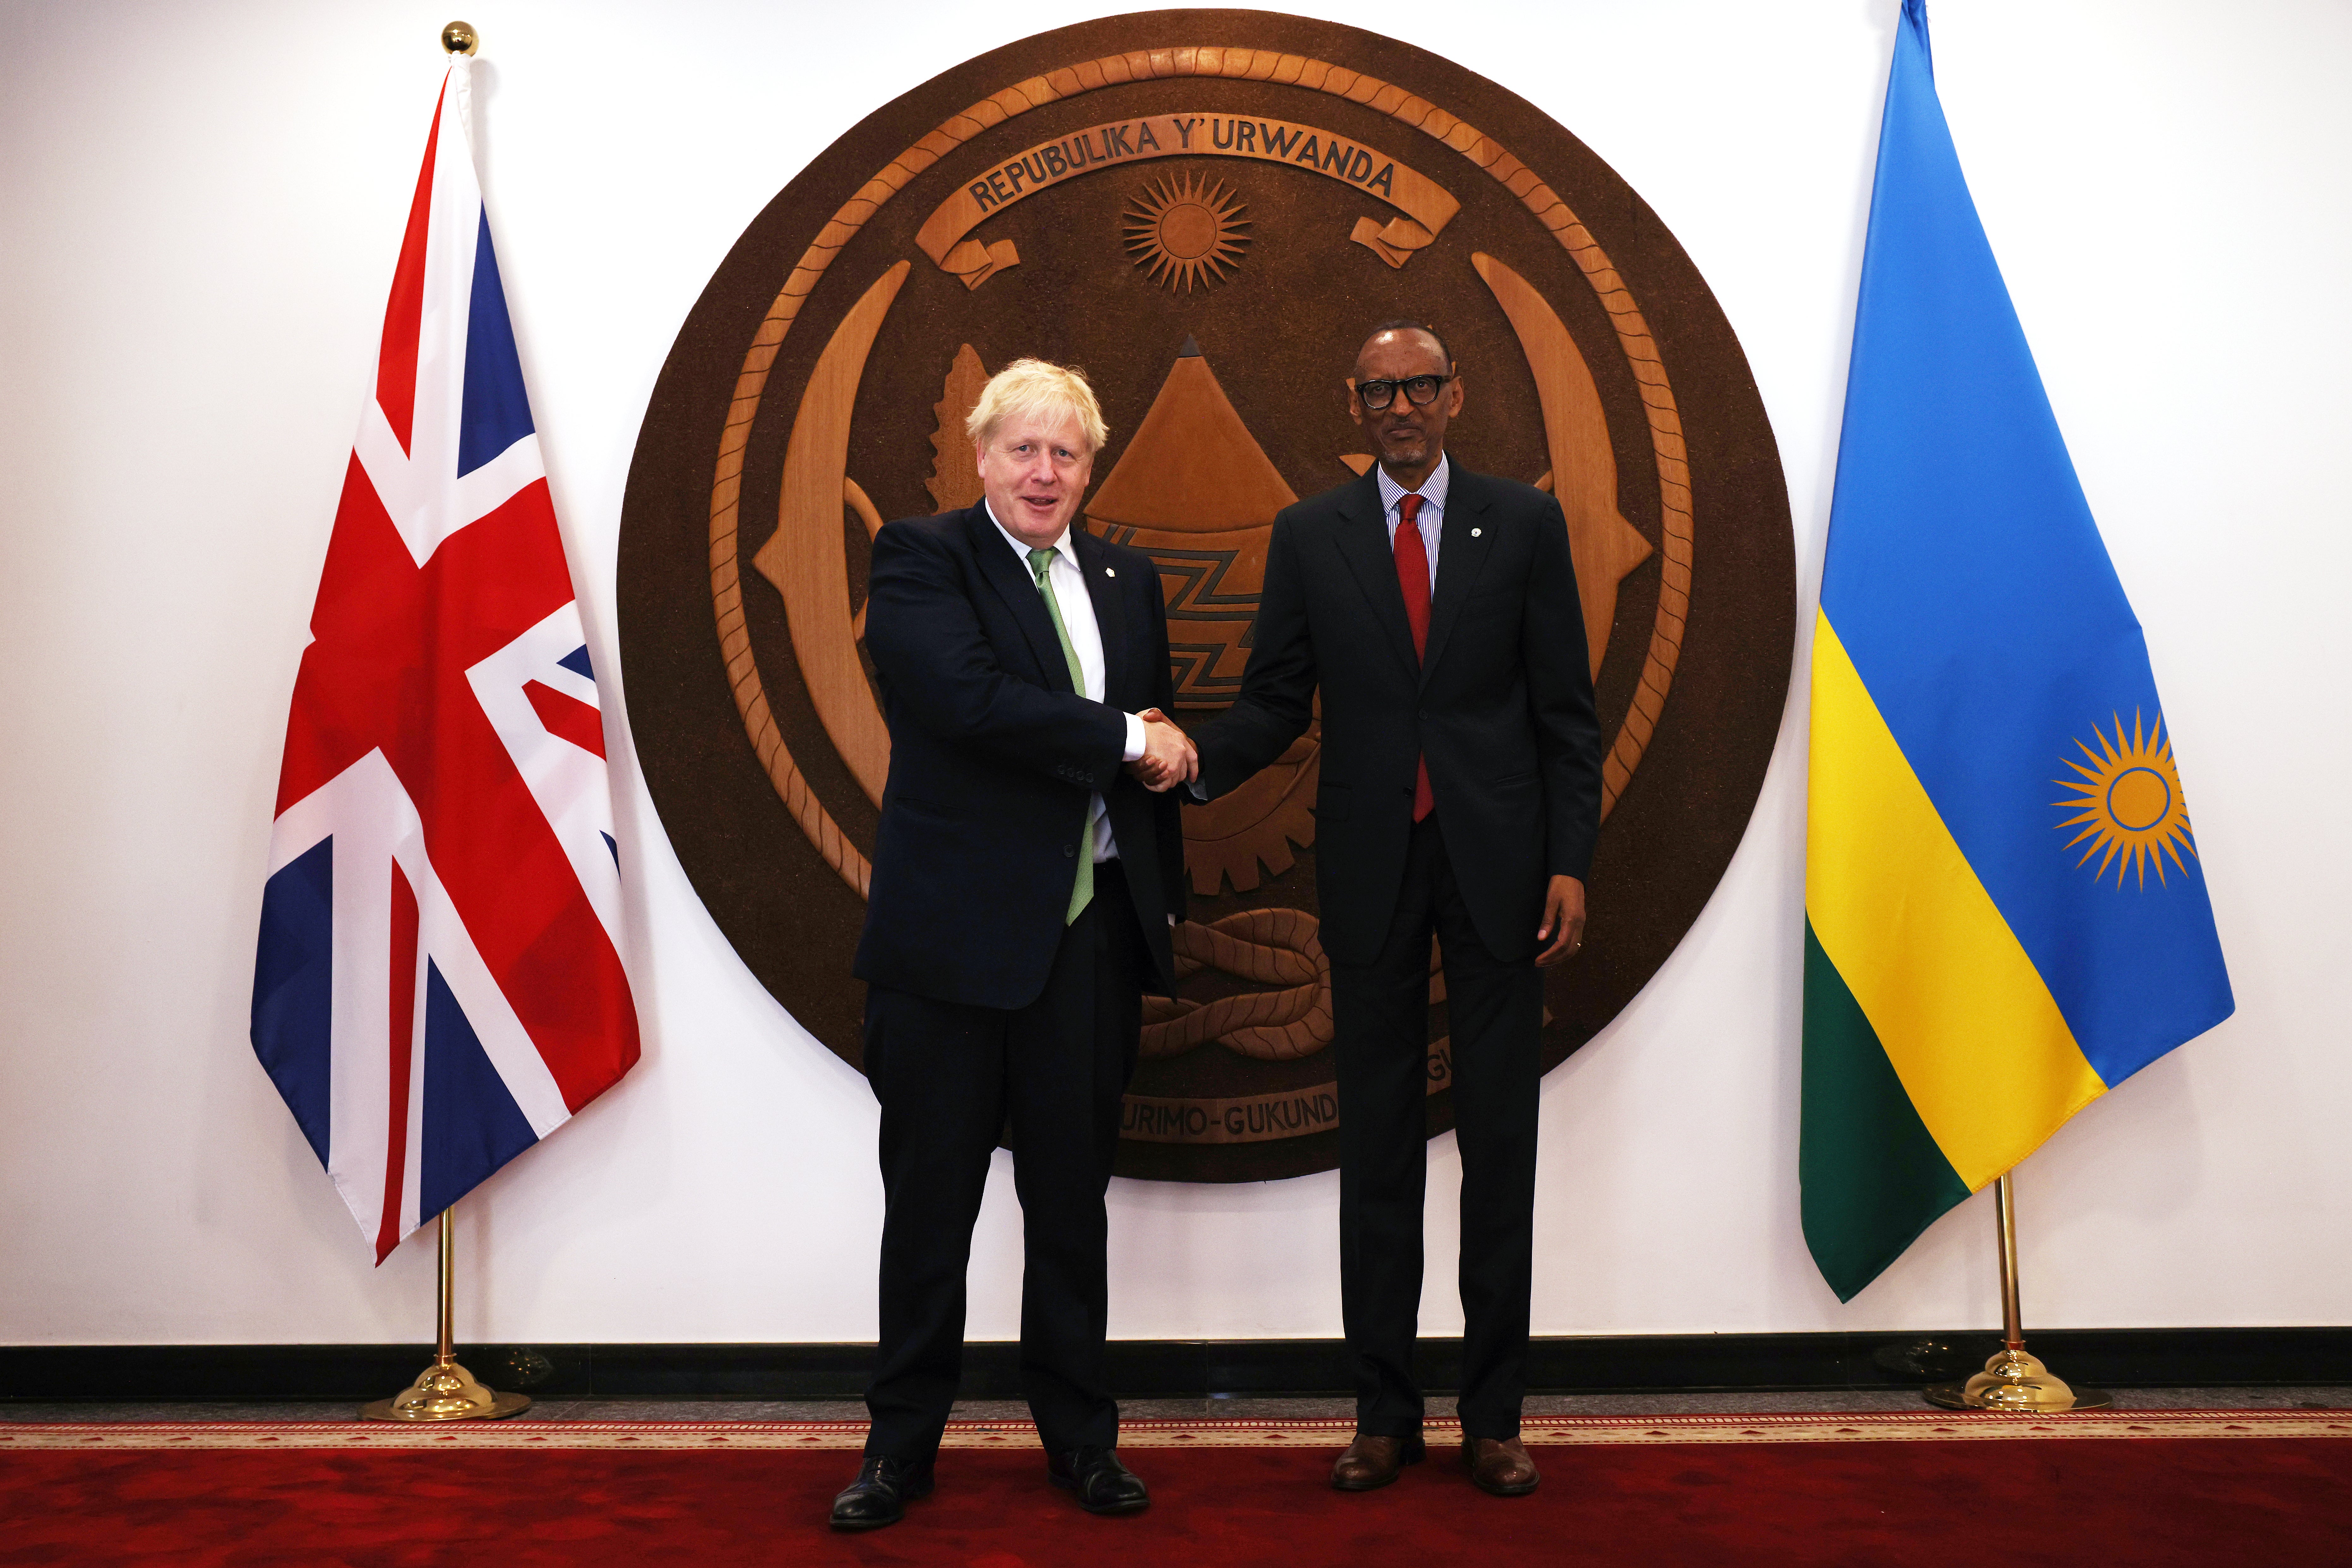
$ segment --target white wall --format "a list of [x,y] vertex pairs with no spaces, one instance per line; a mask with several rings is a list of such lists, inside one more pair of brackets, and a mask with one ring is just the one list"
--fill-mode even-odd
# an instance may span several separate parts
[[[16,1342],[416,1341],[430,1328],[430,1247],[413,1241],[379,1271],[251,1054],[245,1029],[264,852],[288,697],[439,72],[444,5],[17,3],[0,64],[0,1340]],[[1941,88],[1972,184],[2152,655],[2181,749],[2240,1012],[2080,1117],[2021,1173],[2028,1317],[2040,1326],[2352,1323],[2343,873],[2352,851],[2342,679],[2352,647],[2339,604],[2352,555],[2339,456],[2351,418],[2351,10],[2328,0],[1941,0],[1935,16]],[[467,2],[486,40],[478,116],[501,263],[600,669],[614,668],[613,566],[624,478],[650,387],[685,312],[746,222],[805,162],[871,109],[971,54],[1097,11],[1062,0],[1024,6]],[[529,1342],[870,1339],[878,1194],[870,1095],[750,979],[698,905],[623,751],[616,770],[647,1056],[625,1082],[464,1205],[460,1335]],[[1804,710],[1801,664],[1787,731],[1746,845],[1685,943],[1613,1027],[1546,1081],[1535,1326],[1547,1333],[1950,1327],[1994,1321],[1988,1202],[1964,1205],[1853,1305],[1838,1306],[1803,1252],[1795,1189]],[[1545,0],[1302,6],[1446,55],[1526,96],[1592,145],[1651,202],[1695,257],[1745,342],[1783,448],[1810,621],[1894,0]],[[1337,1334],[1333,1178],[1257,1186],[1113,1185],[1113,1333],[1138,1337]],[[974,1247],[971,1333],[1009,1338],[1017,1328],[1018,1214],[1001,1168]],[[1433,1146],[1427,1331],[1459,1331],[1450,1256],[1457,1164],[1449,1136]]]

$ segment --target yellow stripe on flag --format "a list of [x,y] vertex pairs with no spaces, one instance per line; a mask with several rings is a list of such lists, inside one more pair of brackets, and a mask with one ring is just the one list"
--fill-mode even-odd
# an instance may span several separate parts
[[1806,908],[1817,938],[1871,1025],[1927,1130],[1966,1185],[1974,1192],[2016,1164],[2106,1087],[2086,1061],[2046,985],[1962,853],[1896,743],[1828,620],[1819,617],[1812,662],[1811,786]]

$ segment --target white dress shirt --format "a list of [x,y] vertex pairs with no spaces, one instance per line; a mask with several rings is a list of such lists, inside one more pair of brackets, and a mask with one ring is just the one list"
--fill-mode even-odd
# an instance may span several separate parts
[[1401,520],[1400,501],[1406,493],[1419,493],[1423,499],[1416,517],[1416,525],[1424,543],[1433,597],[1436,581],[1443,516],[1450,483],[1450,460],[1442,452],[1439,463],[1417,492],[1408,492],[1383,468],[1376,465],[1377,483],[1384,510],[1384,519],[1392,553],[1396,531]]
[[[1081,695],[1099,703],[1105,700],[1106,665],[1098,621],[1067,529],[1053,547],[1055,556],[1047,570],[1065,630],[1078,661],[1082,680]],[[1118,858],[1118,849],[1100,795],[1091,797],[1088,821],[1093,837],[1094,858],[1097,863]],[[990,520],[1018,558],[1023,573],[1034,584],[1036,576],[1029,557],[1031,548],[1004,528],[982,499]],[[1124,715],[1126,732],[1123,761],[1135,761],[1145,755],[1143,720],[1131,713]]]

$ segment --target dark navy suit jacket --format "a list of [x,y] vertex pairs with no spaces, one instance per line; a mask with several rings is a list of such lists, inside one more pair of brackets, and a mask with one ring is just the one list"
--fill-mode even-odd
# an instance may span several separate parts
[[1285,509],[1275,521],[1251,653],[1234,706],[1198,735],[1203,792],[1213,799],[1274,761],[1307,725],[1319,685],[1322,731],[1316,846],[1322,944],[1337,962],[1370,963],[1385,940],[1403,877],[1418,757],[1425,755],[1451,867],[1481,939],[1496,957],[1516,962],[1532,953],[1549,875],[1586,876],[1601,816],[1601,749],[1581,616],[1562,510],[1554,497],[1524,484],[1474,473],[1454,463],[1444,510],[1425,656],[1416,658],[1374,473]]
[[963,510],[886,524],[873,542],[865,643],[878,676],[892,750],[855,975],[866,982],[946,1002],[1007,1009],[1025,1006],[1042,994],[1064,927],[1091,795],[1103,795],[1129,889],[1163,992],[1175,984],[1168,919],[1184,913],[1183,841],[1174,794],[1154,795],[1124,771],[1125,714],[1155,706],[1172,714],[1174,696],[1161,585],[1150,557],[1074,528],[1073,542],[1102,636],[1106,678],[1103,703],[1079,696],[1035,581],[980,504]]

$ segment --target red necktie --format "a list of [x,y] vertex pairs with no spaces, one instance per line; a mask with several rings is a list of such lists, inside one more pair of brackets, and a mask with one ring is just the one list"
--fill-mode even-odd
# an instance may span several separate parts
[[[1398,503],[1400,518],[1391,546],[1417,658],[1425,653],[1430,617],[1430,577],[1428,557],[1416,518],[1424,498],[1415,492],[1403,495]],[[1417,760],[1412,820],[1417,824],[1428,817],[1433,809],[1433,795],[1424,757]]]

